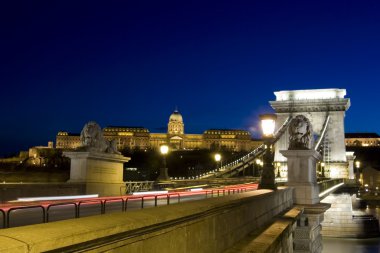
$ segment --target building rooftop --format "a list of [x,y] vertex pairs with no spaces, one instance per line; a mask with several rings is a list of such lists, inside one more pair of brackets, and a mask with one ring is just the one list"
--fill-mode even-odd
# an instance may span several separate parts
[[345,138],[380,138],[380,136],[376,133],[345,133]]
[[303,100],[326,99],[334,99],[338,98],[342,99],[344,98],[346,94],[346,90],[344,89],[330,88],[332,89],[318,89],[300,90],[282,91],[278,91],[274,92],[274,93],[276,97],[276,101]]
[[107,126],[104,128],[123,128],[138,129],[146,129],[145,127],[139,126]]
[[204,130],[204,134],[227,134],[244,135],[249,135],[250,137],[251,133],[250,132],[246,130],[232,129],[209,129],[205,131]]
[[80,136],[80,134],[78,133],[72,133],[64,131],[59,131],[57,135],[60,136]]

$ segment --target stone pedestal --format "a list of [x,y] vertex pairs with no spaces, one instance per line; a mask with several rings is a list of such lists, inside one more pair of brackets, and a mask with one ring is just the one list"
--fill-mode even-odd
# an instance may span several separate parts
[[318,253],[322,252],[323,247],[322,243],[321,228],[322,230],[321,223],[323,220],[325,211],[331,206],[328,204],[324,204],[320,203],[318,204],[297,206],[304,209],[303,213],[300,218],[297,222],[297,226],[294,233],[294,237],[293,241],[295,253],[305,253],[307,252]]
[[71,159],[70,178],[67,183],[84,183],[86,186],[86,194],[98,194],[101,196],[115,196],[123,194],[120,190],[126,185],[123,181],[123,164],[131,159],[130,158],[115,154],[92,152],[64,152],[63,155],[68,157]]
[[320,232],[322,228],[321,223],[323,220],[325,211],[331,206],[329,204],[319,203],[319,189],[316,178],[316,163],[321,157],[319,153],[313,150],[285,150],[280,153],[287,158],[288,166],[288,186],[294,187],[294,199],[295,205],[304,210],[299,221],[297,223],[297,227],[294,234],[294,252],[297,253],[305,252],[318,253],[322,252],[322,237]]
[[316,174],[316,164],[321,157],[319,153],[313,150],[284,150],[280,153],[287,158],[288,168],[288,181],[287,185],[295,188],[294,199],[295,204],[304,204],[309,205],[319,203],[319,188],[317,183]]

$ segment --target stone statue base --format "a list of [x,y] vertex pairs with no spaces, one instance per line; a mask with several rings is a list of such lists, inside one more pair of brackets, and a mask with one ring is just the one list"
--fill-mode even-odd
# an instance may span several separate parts
[[280,153],[287,158],[288,168],[288,181],[287,185],[295,188],[295,196],[294,200],[295,204],[305,204],[307,205],[319,203],[319,188],[317,183],[316,172],[316,165],[321,157],[319,153],[313,150],[284,150]]
[[115,196],[123,194],[121,190],[126,185],[123,181],[123,164],[131,159],[118,154],[114,154],[91,152],[64,152],[63,155],[68,157],[71,159],[70,178],[67,183],[84,183],[86,186],[86,194],[98,194],[101,196]]

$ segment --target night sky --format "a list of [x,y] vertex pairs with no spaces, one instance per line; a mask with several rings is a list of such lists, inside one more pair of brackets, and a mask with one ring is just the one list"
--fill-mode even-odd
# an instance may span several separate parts
[[56,133],[61,130],[79,133],[86,121],[95,120],[103,127],[110,125],[147,127],[151,132],[165,132],[169,116],[177,106],[184,118],[185,133],[200,133],[209,128],[235,128],[251,130],[257,137],[258,114],[272,111],[267,101],[276,99],[273,92],[280,90],[323,88],[345,88],[352,105],[346,115],[346,132],[380,132],[380,115],[378,108],[380,89],[380,1],[311,1],[253,1],[156,1],[126,1],[3,1],[0,5],[0,82],[1,86],[0,157],[35,145],[46,145],[49,140],[55,141]]

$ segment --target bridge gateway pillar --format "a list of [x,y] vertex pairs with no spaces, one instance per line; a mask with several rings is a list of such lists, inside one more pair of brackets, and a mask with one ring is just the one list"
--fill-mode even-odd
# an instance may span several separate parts
[[[313,89],[309,90],[303,90],[281,91],[274,92],[276,99],[275,101],[270,101],[270,104],[277,114],[277,120],[276,122],[277,128],[283,124],[289,116],[302,115],[309,119],[313,127],[313,135],[320,136],[327,116],[330,116],[330,118],[326,133],[324,152],[322,159],[325,163],[325,171],[327,177],[338,178],[348,178],[348,174],[345,144],[344,138],[344,121],[345,113],[350,106],[350,99],[345,97],[346,93],[346,89]],[[286,157],[281,154],[279,150],[286,150],[289,145],[289,137],[286,131],[275,144],[275,161],[286,165]]]

